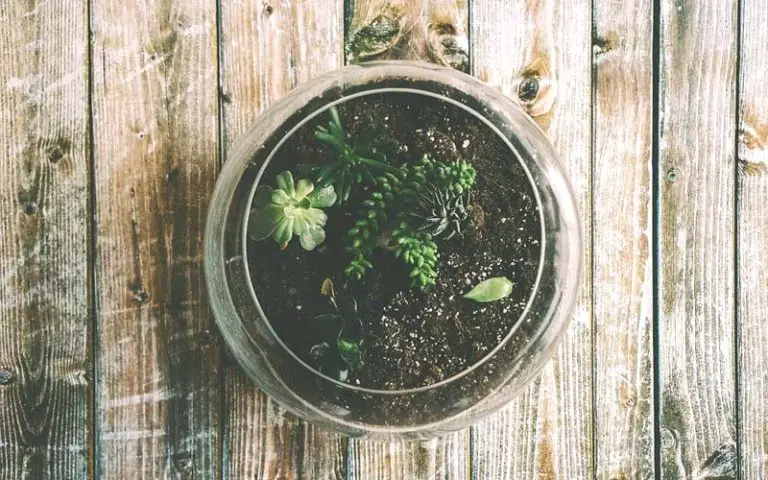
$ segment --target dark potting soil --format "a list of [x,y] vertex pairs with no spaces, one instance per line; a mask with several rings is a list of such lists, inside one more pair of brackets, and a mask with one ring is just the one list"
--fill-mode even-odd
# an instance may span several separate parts
[[[522,167],[503,141],[480,120],[456,106],[431,97],[406,93],[389,93],[357,97],[338,106],[344,128],[352,134],[366,122],[372,122],[391,163],[397,165],[420,158],[425,152],[442,161],[465,159],[474,164],[477,174],[471,197],[471,216],[462,227],[463,235],[447,241],[436,239],[439,249],[437,285],[425,291],[410,288],[407,269],[387,251],[376,251],[373,268],[362,281],[351,281],[342,273],[350,257],[344,250],[343,236],[353,223],[354,208],[329,208],[325,242],[312,252],[305,252],[295,238],[283,252],[272,240],[248,244],[248,256],[253,285],[265,313],[276,332],[293,351],[310,363],[310,347],[324,340],[335,341],[335,334],[314,321],[317,315],[328,311],[326,299],[319,293],[323,280],[330,277],[338,295],[351,294],[356,298],[367,341],[359,371],[349,373],[346,382],[363,387],[388,390],[421,387],[449,378],[475,364],[497,346],[518,320],[528,301],[537,276],[541,247],[541,221],[532,188]],[[332,153],[329,147],[313,138],[316,125],[328,123],[328,114],[322,114],[296,132],[279,150],[261,179],[272,186],[278,173],[288,168],[298,179],[297,165],[323,163]],[[483,279],[506,275],[514,284],[512,295],[500,301],[478,304],[460,297]]]

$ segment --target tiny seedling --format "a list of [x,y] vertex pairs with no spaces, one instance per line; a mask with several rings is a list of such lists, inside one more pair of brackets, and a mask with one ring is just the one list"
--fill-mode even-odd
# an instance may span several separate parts
[[328,309],[315,317],[315,322],[319,323],[320,331],[327,332],[328,337],[311,347],[310,356],[315,366],[322,372],[341,381],[346,380],[349,374],[359,370],[363,362],[363,356],[371,338],[376,339],[373,335],[363,333],[356,299],[351,294],[344,292],[337,296],[333,283],[330,279],[325,279],[321,287],[321,294],[326,298]]

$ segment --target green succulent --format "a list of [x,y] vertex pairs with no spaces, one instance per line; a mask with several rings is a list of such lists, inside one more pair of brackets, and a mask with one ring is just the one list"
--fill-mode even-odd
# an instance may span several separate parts
[[434,237],[443,237],[447,240],[457,235],[462,236],[461,224],[469,217],[469,193],[461,194],[455,193],[449,189],[440,187],[430,184],[418,192],[412,210],[405,213],[416,221],[416,230],[429,233]]
[[328,217],[322,209],[333,205],[337,198],[333,186],[327,186],[316,190],[309,179],[301,179],[295,182],[290,171],[285,171],[277,175],[276,188],[260,184],[256,192],[248,228],[249,237],[257,242],[271,237],[280,245],[281,249],[285,249],[295,234],[305,250],[312,250],[324,241],[325,237],[324,227]]
[[346,202],[350,196],[354,185],[363,183],[374,184],[375,174],[383,172],[396,172],[398,169],[386,163],[386,156],[381,152],[376,150],[372,145],[376,132],[372,125],[368,124],[361,127],[357,134],[348,138],[340,119],[338,111],[335,106],[329,109],[330,119],[329,124],[318,126],[315,133],[317,139],[331,146],[335,152],[335,158],[319,166],[313,166],[312,171],[315,181],[322,186],[333,185],[338,195],[338,204]]
[[322,372],[341,381],[347,380],[349,372],[353,373],[359,370],[363,362],[363,357],[367,348],[376,337],[370,334],[364,333],[356,299],[351,293],[344,291],[337,295],[331,280],[326,278],[321,287],[321,294],[326,297],[327,303],[321,314],[315,316],[315,330],[322,341],[312,346],[309,353],[310,358],[315,367]]
[[463,160],[455,162],[442,162],[425,155],[417,162],[405,165],[395,172],[376,177],[373,186],[369,188],[369,197],[364,202],[353,227],[347,232],[347,251],[353,256],[344,272],[360,280],[373,265],[370,259],[374,250],[379,247],[389,250],[408,265],[412,285],[423,289],[435,284],[438,250],[433,238],[440,236],[450,238],[461,233],[461,224],[468,216],[469,193],[474,183],[475,171],[471,164]]
[[437,275],[436,268],[438,249],[429,233],[414,231],[407,223],[403,222],[393,232],[393,236],[396,240],[395,256],[402,259],[410,268],[409,274],[412,286],[419,287],[423,289],[435,283]]

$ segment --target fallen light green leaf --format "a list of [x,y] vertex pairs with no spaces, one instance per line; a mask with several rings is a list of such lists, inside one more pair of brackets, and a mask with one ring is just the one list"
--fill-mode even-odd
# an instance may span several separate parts
[[467,293],[463,295],[463,298],[481,303],[493,302],[509,296],[512,292],[514,284],[510,280],[505,277],[494,277],[481,282],[474,287]]

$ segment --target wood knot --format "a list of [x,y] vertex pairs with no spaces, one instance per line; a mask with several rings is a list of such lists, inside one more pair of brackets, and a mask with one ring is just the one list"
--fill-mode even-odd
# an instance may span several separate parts
[[678,169],[673,167],[669,169],[666,173],[665,178],[667,182],[671,184],[676,182],[679,176],[679,172]]
[[23,209],[24,214],[28,216],[33,216],[37,214],[39,209],[38,208],[37,204],[33,202],[28,202],[24,204]]
[[621,46],[622,40],[618,33],[614,31],[609,31],[603,36],[595,35],[592,42],[593,46],[593,53],[596,58],[607,53]]
[[0,385],[8,385],[12,382],[14,378],[14,374],[11,372],[7,370],[0,370]]
[[274,7],[268,2],[264,2],[262,3],[263,9],[263,17],[267,17],[271,16],[274,11]]
[[146,291],[140,290],[135,292],[133,296],[133,300],[136,304],[140,305],[144,304],[148,302],[150,298],[150,296]]
[[189,452],[178,452],[173,454],[171,458],[174,466],[179,473],[192,474],[194,467],[192,456]]
[[551,79],[551,72],[546,58],[540,57],[532,62],[522,70],[513,85],[513,90],[528,114],[533,117],[539,117],[551,112],[554,104],[556,95],[554,82]]
[[448,66],[464,72],[469,72],[468,42],[466,35],[461,35],[455,25],[451,23],[439,23],[430,23],[427,27],[427,44],[429,57],[432,62]]
[[349,38],[345,45],[345,49],[349,61],[353,63],[374,59],[393,49],[400,41],[402,37],[402,13],[393,10],[378,15],[365,25],[355,31],[350,33]]

